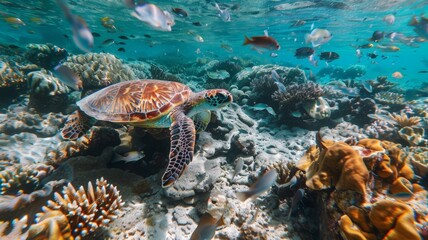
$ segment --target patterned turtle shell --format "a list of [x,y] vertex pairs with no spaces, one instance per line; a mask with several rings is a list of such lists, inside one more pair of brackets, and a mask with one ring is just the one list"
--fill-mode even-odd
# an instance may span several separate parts
[[173,108],[186,102],[192,92],[190,88],[180,83],[174,82],[169,82],[158,80],[134,80],[115,84],[103,89],[80,100],[77,104],[85,113],[99,120],[120,123],[138,123],[155,121],[169,113]]

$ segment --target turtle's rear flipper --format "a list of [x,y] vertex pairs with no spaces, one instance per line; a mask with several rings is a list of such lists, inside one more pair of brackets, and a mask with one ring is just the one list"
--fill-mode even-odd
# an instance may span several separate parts
[[68,117],[64,127],[61,132],[62,138],[65,139],[70,140],[74,140],[83,135],[90,127],[90,120],[88,116],[86,114],[79,110],[77,110],[77,111],[73,113]]
[[196,135],[194,122],[182,112],[176,112],[172,117],[173,122],[170,128],[170,140],[171,142],[169,158],[169,163],[167,168],[162,178],[162,187],[168,187],[172,185],[183,173],[188,164],[192,161],[194,153],[194,148]]

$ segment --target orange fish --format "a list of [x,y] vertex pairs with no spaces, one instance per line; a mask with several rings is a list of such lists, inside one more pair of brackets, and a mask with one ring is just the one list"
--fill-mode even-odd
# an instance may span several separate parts
[[242,45],[246,45],[250,44],[256,47],[261,48],[265,48],[271,50],[279,50],[280,48],[280,46],[276,39],[272,38],[274,37],[266,36],[256,36],[249,38],[246,35],[245,37],[245,41]]
[[394,78],[399,79],[403,78],[403,77],[402,73],[401,73],[397,71],[393,73],[392,76]]

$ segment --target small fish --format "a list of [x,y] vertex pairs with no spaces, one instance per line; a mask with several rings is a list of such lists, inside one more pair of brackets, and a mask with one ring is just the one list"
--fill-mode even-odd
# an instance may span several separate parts
[[93,37],[100,37],[102,36],[98,33],[94,32],[92,33]]
[[254,36],[250,38],[249,39],[246,35],[245,37],[245,40],[243,44],[244,45],[249,45],[249,44],[259,48],[263,48],[271,50],[279,50],[280,48],[280,46],[276,39],[272,38],[274,37],[266,36]]
[[302,26],[307,23],[306,22],[305,20],[297,20],[289,27],[297,27]]
[[118,48],[117,50],[120,52],[125,52],[125,49],[123,48]]
[[119,42],[116,44],[121,45],[126,45],[126,43],[124,42]]
[[224,9],[222,10],[216,2],[215,5],[216,8],[219,12],[218,16],[225,22],[229,22],[231,21],[231,17],[230,13],[228,9]]
[[29,20],[34,23],[39,24],[46,22],[41,18],[37,17],[31,17]]
[[129,163],[137,161],[141,159],[145,156],[143,152],[141,151],[131,151],[129,152],[128,152],[123,155],[116,153],[114,155],[112,162],[119,162],[123,161],[124,162]]
[[278,57],[278,54],[273,52],[272,51],[270,55],[273,59],[274,58]]
[[264,103],[258,103],[253,106],[248,107],[256,111],[264,111],[264,110],[266,111],[273,116],[276,116],[276,114],[272,107],[271,107]]
[[233,52],[233,49],[230,45],[226,44],[221,44],[221,48],[223,48],[226,52],[231,53]]
[[253,200],[268,190],[275,182],[277,178],[278,174],[278,173],[275,169],[271,169],[273,170],[270,170],[261,177],[252,185],[248,191],[240,192],[236,193],[237,198],[241,201],[243,202],[250,198],[251,199]]
[[65,34],[63,36],[68,39],[69,39],[69,36]]
[[392,76],[394,78],[399,79],[403,78],[403,74],[397,71],[393,73]]
[[199,22],[192,22],[193,25],[197,26],[201,26],[203,25]]
[[201,217],[198,225],[191,235],[190,240],[209,240],[213,238],[215,234],[216,229],[220,223],[222,218],[218,219],[219,220],[216,219],[208,213],[204,213]]
[[395,20],[395,16],[393,14],[390,14],[386,15],[383,19],[383,21],[390,25],[394,24]]
[[376,42],[378,42],[384,38],[385,34],[384,32],[377,30],[373,32],[372,36],[369,40]]
[[9,45],[8,46],[8,47],[15,50],[15,49],[19,49],[20,47],[16,45],[11,44]]
[[188,14],[184,9],[180,8],[171,8],[171,11],[175,14],[180,17],[184,17],[182,18],[188,17]]
[[174,17],[167,11],[163,11],[158,7],[155,5],[146,3],[135,7],[134,11],[131,15],[135,17],[141,21],[146,23],[156,29],[163,31],[171,31],[173,26],[175,25]]
[[238,175],[243,168],[244,164],[244,162],[243,158],[239,158],[236,162],[236,163],[233,176],[232,175],[232,180]]
[[115,43],[114,39],[107,39],[102,42],[103,45],[107,45],[107,46],[112,44]]
[[285,85],[279,80],[281,79],[279,75],[276,71],[277,70],[272,70],[271,73],[271,77],[275,82],[276,86],[277,84],[278,90],[279,92],[284,93],[286,92],[286,88]]
[[361,50],[360,49],[356,49],[356,56],[360,59],[362,56]]
[[85,52],[90,52],[93,47],[94,39],[92,38],[94,38],[84,19],[79,16],[72,14],[65,0],[57,0],[57,2],[60,7],[64,13],[66,20],[72,25],[73,39],[74,42],[79,49]]
[[144,37],[149,38],[151,38],[151,36],[147,34],[144,34]]
[[309,47],[302,47],[300,48],[299,48],[295,50],[295,55],[293,55],[297,58],[306,58],[312,55],[315,51],[313,48]]
[[358,48],[362,49],[366,49],[374,47],[374,44],[370,43],[366,43],[368,44],[359,45]]
[[422,71],[418,71],[418,73],[428,73],[428,71],[424,70],[420,70]]
[[298,118],[302,117],[302,113],[299,111],[293,111],[291,114],[292,116]]
[[281,187],[287,187],[291,188],[295,186],[297,186],[295,185],[299,182],[298,181],[296,176],[294,176],[286,183],[281,185]]
[[313,47],[317,47],[328,42],[332,38],[332,34],[327,30],[326,29],[322,29],[314,28],[310,34],[306,34],[305,39],[306,43],[307,43],[311,42]]
[[370,81],[363,81],[362,84],[363,88],[369,93],[372,93],[373,89],[371,83],[370,85]]
[[378,55],[374,53],[368,53],[367,56],[372,59],[374,59],[378,57]]
[[387,194],[388,197],[401,201],[406,201],[410,200],[414,197],[412,193],[404,192],[400,192],[402,193],[391,194]]
[[126,36],[122,36],[124,35],[120,36],[119,37],[119,38],[124,40],[128,40],[130,39]]
[[54,68],[53,72],[56,77],[62,82],[69,87],[76,91],[79,91],[83,89],[83,84],[81,80],[77,74],[73,72],[70,68],[64,65],[59,65]]
[[194,35],[194,37],[195,41],[200,42],[204,42],[204,41],[203,37],[198,34]]
[[381,49],[384,52],[396,52],[400,50],[400,48],[396,46],[392,45],[377,45],[377,48]]
[[23,26],[27,25],[19,18],[15,17],[5,17],[4,20],[12,26],[16,27],[19,26]]
[[323,60],[327,61],[328,62],[335,61],[333,60],[339,59],[340,55],[335,52],[322,52],[320,55],[320,59]]
[[117,30],[114,24],[116,22],[113,19],[107,16],[105,17],[103,17],[100,19],[103,26],[104,27],[107,29],[111,32],[115,32]]
[[288,215],[288,219],[290,219],[293,213],[295,213],[298,209],[298,207],[301,201],[305,195],[305,190],[301,188],[300,190],[299,188],[293,197],[290,208],[290,211]]
[[339,92],[344,95],[352,97],[358,97],[359,95],[359,90],[356,88],[352,88],[337,86],[332,86],[332,89]]

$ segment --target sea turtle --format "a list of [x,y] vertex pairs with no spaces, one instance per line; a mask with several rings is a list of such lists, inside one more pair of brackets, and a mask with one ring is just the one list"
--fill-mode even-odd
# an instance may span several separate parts
[[80,136],[89,129],[89,116],[99,120],[147,128],[169,128],[171,142],[168,166],[162,178],[162,186],[167,187],[172,185],[182,174],[187,166],[193,158],[196,132],[199,129],[205,129],[210,119],[210,110],[216,110],[232,102],[232,96],[227,90],[221,89],[206,90],[195,93],[187,86],[181,83],[158,80],[134,80],[117,83],[102,89],[76,102],[80,110],[69,116],[61,133],[64,139],[74,139]]

